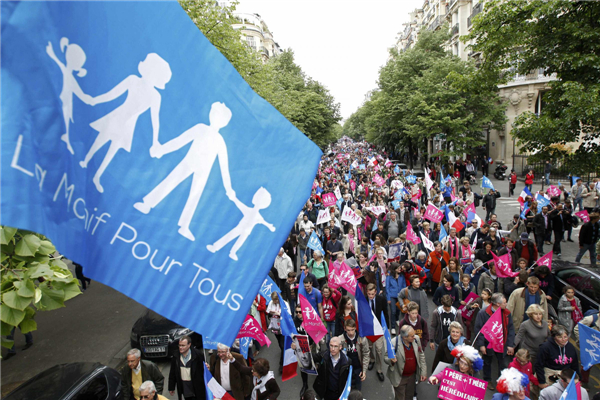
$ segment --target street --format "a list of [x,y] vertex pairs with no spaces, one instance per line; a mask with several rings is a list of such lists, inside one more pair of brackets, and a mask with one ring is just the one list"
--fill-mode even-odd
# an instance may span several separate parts
[[[69,301],[65,308],[49,312],[38,312],[36,319],[39,329],[33,333],[35,345],[25,351],[19,350],[25,345],[23,335],[17,332],[15,340],[18,355],[1,363],[2,395],[6,394],[20,383],[56,364],[79,361],[96,362],[113,367],[123,367],[129,344],[131,327],[146,308],[115,290],[94,281],[86,292]],[[277,367],[280,351],[274,336],[269,333],[272,343],[269,348],[262,348],[258,357],[267,358],[282,390],[280,399],[289,400],[298,398],[302,383],[300,375],[284,383],[281,382]],[[515,213],[519,212],[519,204],[515,197],[508,198],[508,182],[492,179],[495,188],[501,192],[496,211],[500,222],[505,225]],[[382,383],[377,378],[375,369],[367,372],[367,378],[363,385],[363,396],[367,399],[393,399],[394,395],[388,378]],[[562,244],[562,260],[574,261],[578,248],[577,241],[578,229],[573,232],[574,243],[567,242]],[[429,399],[436,398],[438,387],[426,383],[422,383],[417,386],[418,395]],[[594,366],[589,386],[590,397],[600,389],[600,367]],[[156,362],[167,380],[170,364],[166,359]],[[433,361],[434,353],[427,347],[425,352],[429,370]],[[516,192],[517,197],[523,186],[522,182],[518,182]],[[178,398],[168,394],[165,383],[164,395],[170,399]],[[494,392],[487,390],[486,400],[490,400]],[[541,189],[541,185],[534,185],[534,192]],[[430,298],[429,310],[433,310],[434,305]],[[583,265],[589,263],[589,257],[582,260]],[[313,382],[315,377],[309,377],[309,387]],[[494,366],[493,377],[498,374]],[[483,210],[477,209],[480,216]],[[5,355],[6,349],[1,354]]]

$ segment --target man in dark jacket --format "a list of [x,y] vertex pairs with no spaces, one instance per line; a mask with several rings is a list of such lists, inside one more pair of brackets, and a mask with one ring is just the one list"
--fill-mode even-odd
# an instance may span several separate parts
[[179,340],[179,355],[172,357],[169,378],[168,390],[172,397],[177,386],[178,400],[200,400],[205,399],[206,395],[204,379],[204,366],[205,360],[203,352],[191,347],[192,342],[190,336],[182,336]]
[[553,252],[557,257],[561,257],[561,241],[563,240],[564,232],[566,225],[567,214],[563,210],[563,204],[558,204],[554,210],[549,213],[550,217],[552,230],[554,233],[554,239]]
[[595,267],[597,262],[596,257],[596,251],[595,247],[600,237],[600,227],[599,223],[600,217],[599,213],[594,213],[590,214],[590,221],[583,225],[580,231],[579,238],[579,247],[580,249],[575,260],[578,264],[585,252],[589,250],[591,265]]
[[345,387],[349,372],[350,362],[346,356],[341,350],[341,342],[338,336],[330,339],[329,350],[320,355],[315,355],[315,361],[320,361],[321,363],[318,369],[318,375],[313,385],[313,388],[320,398],[326,400],[338,400],[340,397]]
[[488,193],[484,196],[482,204],[483,208],[486,212],[485,222],[489,220],[491,214],[495,213],[496,203],[496,199],[500,197],[500,193],[492,189],[490,189]]
[[484,310],[478,313],[475,324],[475,332],[479,332],[484,325],[499,307],[502,311],[502,326],[504,342],[504,350],[502,353],[496,352],[492,349],[487,348],[489,343],[483,334],[478,335],[474,347],[478,349],[484,361],[483,372],[483,380],[491,382],[492,364],[494,355],[498,363],[498,374],[507,367],[508,363],[507,356],[514,356],[514,344],[515,334],[511,312],[506,309],[507,303],[506,299],[502,293],[494,293],[491,298],[491,304]]
[[537,249],[535,245],[529,238],[528,232],[523,232],[520,236],[520,240],[514,243],[515,249],[517,253],[518,258],[523,258],[527,260],[527,266],[531,267],[538,258],[538,253]]
[[550,216],[548,213],[548,207],[544,206],[541,213],[536,214],[533,219],[534,232],[537,248],[539,255],[544,255],[543,247],[545,239],[547,234],[551,229],[551,221]]
[[148,380],[154,382],[157,394],[162,394],[164,383],[164,377],[158,368],[153,362],[145,360],[141,360],[141,351],[138,349],[131,349],[127,354],[127,367],[123,367],[121,371],[123,400],[133,400],[140,397],[139,390],[142,383]]
[[[384,296],[377,294],[377,287],[374,283],[367,284],[367,300],[371,309],[380,323],[381,323],[381,316],[383,311],[387,316],[387,301]],[[371,361],[368,369],[371,370],[376,363],[376,369],[379,380],[383,382],[385,378],[383,374],[384,346],[384,337],[382,336],[375,341],[374,343],[370,341]]]

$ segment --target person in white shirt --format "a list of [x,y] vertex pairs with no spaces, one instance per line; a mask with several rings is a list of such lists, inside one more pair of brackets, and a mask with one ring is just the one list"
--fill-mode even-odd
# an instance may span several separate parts
[[244,400],[246,396],[250,395],[253,386],[250,378],[240,374],[238,370],[231,365],[229,354],[231,354],[235,360],[235,362],[239,362],[242,366],[247,366],[246,362],[241,354],[235,353],[231,353],[229,347],[219,343],[217,346],[217,353],[212,355],[209,368],[211,373],[217,382],[232,396],[237,400]]

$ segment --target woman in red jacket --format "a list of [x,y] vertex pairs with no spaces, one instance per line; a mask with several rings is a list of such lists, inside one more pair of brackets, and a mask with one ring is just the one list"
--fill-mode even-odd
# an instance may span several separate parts
[[328,333],[327,340],[327,344],[329,343],[330,339],[334,336],[335,332],[336,316],[339,302],[342,296],[340,292],[336,289],[331,289],[328,285],[324,285],[321,289],[322,299],[322,303],[323,317],[324,317]]
[[534,178],[534,175],[533,170],[530,169],[529,173],[526,175],[525,180],[525,187],[527,187],[530,191],[531,193],[532,189],[532,186]]

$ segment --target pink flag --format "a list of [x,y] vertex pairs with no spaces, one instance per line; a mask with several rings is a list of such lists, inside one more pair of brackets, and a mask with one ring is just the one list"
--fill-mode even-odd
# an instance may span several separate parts
[[496,268],[496,273],[499,278],[504,278],[515,277],[519,275],[519,271],[513,272],[509,260],[509,254],[506,254],[500,257],[496,256],[492,251],[493,260]]
[[353,270],[343,261],[341,265],[337,272],[341,283],[341,286],[350,292],[354,297],[356,290],[357,281]]
[[472,202],[471,204],[464,208],[463,212],[468,219],[469,213],[469,211],[473,212],[473,214],[476,214],[476,209],[474,204]]
[[575,215],[581,219],[584,223],[586,223],[590,221],[589,215],[587,210],[581,210],[583,211],[576,212]]
[[418,191],[416,193],[412,195],[411,199],[412,201],[416,201],[421,198],[422,194],[420,189],[418,189]]
[[298,294],[299,301],[301,306],[303,319],[302,325],[306,331],[313,339],[317,343],[327,334],[327,330],[324,325],[318,313],[308,300],[301,294]]
[[384,165],[386,166],[384,167],[390,167],[394,164],[388,159],[386,159],[386,161]]
[[377,172],[382,168],[378,165],[375,165],[374,167],[374,171]]
[[245,319],[236,338],[251,337],[255,339],[263,346],[265,345],[270,346],[271,342],[267,336],[263,332],[257,320],[248,314]]
[[353,180],[351,180],[349,181],[352,191],[355,191],[356,187],[356,182]]
[[373,182],[375,182],[378,186],[382,186],[385,182],[384,178],[382,178],[379,174],[375,174],[374,179],[373,177]]
[[364,188],[365,192],[365,195],[368,199],[369,193],[369,189],[366,185]]
[[334,268],[330,268],[329,270],[328,279],[328,286],[332,289],[336,289],[340,287],[342,285],[341,280],[337,272]]
[[407,222],[407,227],[406,232],[407,238],[406,236],[407,241],[409,241],[416,245],[420,243],[421,242],[420,238],[416,235],[412,227],[410,222]]
[[326,193],[322,195],[323,206],[328,207],[336,204],[337,200],[335,194],[331,193]]
[[536,263],[539,266],[547,266],[550,270],[552,269],[552,265],[553,253],[551,250],[550,252],[539,258]]
[[424,218],[429,220],[434,223],[441,222],[443,218],[443,212],[438,209],[438,208],[431,204],[430,203],[427,207],[426,212],[425,210]]
[[559,197],[562,192],[558,187],[554,185],[550,185],[547,190],[547,192],[550,196],[555,197]]
[[462,312],[461,313],[462,318],[471,321],[475,310],[476,309],[468,309],[468,306],[472,304],[475,300],[479,298],[480,297],[476,294],[472,292],[471,291],[465,300],[464,298],[465,304],[460,306],[458,310]]
[[[480,331],[486,338],[489,341],[488,348],[492,349],[496,352],[503,353],[504,349],[504,337],[502,323],[501,308],[498,308],[494,313],[483,326]],[[481,312],[486,312],[486,310]]]

